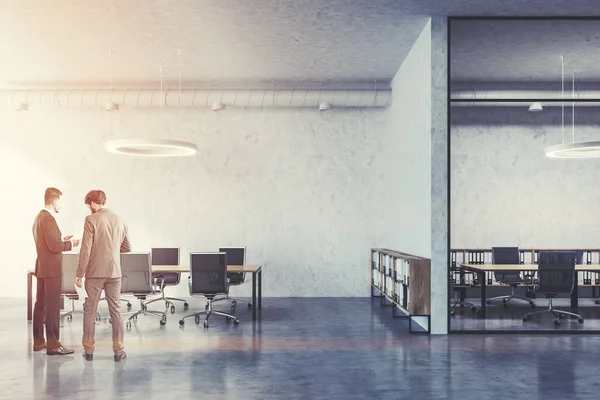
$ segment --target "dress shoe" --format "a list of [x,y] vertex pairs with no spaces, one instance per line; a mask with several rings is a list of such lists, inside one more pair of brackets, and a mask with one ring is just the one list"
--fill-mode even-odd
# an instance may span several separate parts
[[43,344],[38,344],[33,346],[33,351],[40,351],[46,349],[47,349],[47,343],[41,343]]
[[93,359],[93,353],[83,353],[83,358],[87,361],[92,361]]
[[114,360],[115,362],[119,362],[127,357],[126,351],[125,353],[124,351],[122,352],[114,355]]
[[74,353],[74,351],[73,349],[69,349],[62,346],[60,346],[60,347],[52,349],[47,349],[47,355],[66,355]]

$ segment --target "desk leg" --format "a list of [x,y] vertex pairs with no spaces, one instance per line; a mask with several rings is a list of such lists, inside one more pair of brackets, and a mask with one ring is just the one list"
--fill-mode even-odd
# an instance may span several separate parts
[[483,270],[482,272],[478,272],[478,279],[481,285],[481,315],[485,320],[486,314],[486,278],[485,273]]
[[576,272],[575,276],[575,280],[573,288],[571,295],[571,308],[574,310],[578,308],[578,273]]
[[262,309],[262,268],[258,273],[258,309]]
[[254,272],[252,275],[252,305],[253,303],[252,312],[252,316],[253,320],[256,320],[256,310],[258,305],[257,304],[256,292],[257,280],[257,273]]
[[27,320],[30,321],[32,320],[32,288],[33,274],[29,272],[27,274]]

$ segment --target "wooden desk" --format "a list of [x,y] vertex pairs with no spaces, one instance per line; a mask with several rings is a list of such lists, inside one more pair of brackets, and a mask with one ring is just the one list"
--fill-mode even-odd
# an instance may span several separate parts
[[[485,319],[486,311],[486,282],[485,271],[491,271],[495,272],[502,271],[538,271],[538,264],[461,264],[461,267],[468,271],[475,272],[479,278],[477,279],[481,286],[481,316]],[[574,269],[578,272],[593,272],[600,273],[600,264],[577,264]],[[575,284],[571,296],[571,308],[578,308],[578,279],[575,279]]]
[[[244,265],[245,266],[233,265],[227,265],[227,272],[246,272],[252,274],[252,312],[253,320],[255,320],[257,315],[256,309],[262,309],[262,267],[258,266]],[[27,320],[32,321],[32,315],[33,305],[32,298],[32,288],[34,272],[33,270],[27,270]],[[187,273],[191,272],[189,266],[152,266],[152,273],[159,273],[174,272]],[[257,294],[257,285],[258,287],[258,297]]]

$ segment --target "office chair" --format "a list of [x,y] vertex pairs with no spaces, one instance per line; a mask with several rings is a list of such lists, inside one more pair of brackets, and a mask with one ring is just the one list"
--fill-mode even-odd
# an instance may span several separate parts
[[189,285],[190,295],[201,295],[208,299],[208,303],[207,308],[203,311],[184,316],[178,323],[183,326],[186,318],[194,317],[197,325],[200,320],[200,315],[207,314],[204,323],[204,329],[209,327],[208,320],[211,314],[215,314],[225,316],[228,322],[232,320],[235,325],[239,325],[239,320],[232,314],[213,310],[212,306],[215,296],[222,294],[228,295],[229,285],[227,278],[227,255],[223,252],[216,253],[190,253],[190,276]]
[[[515,295],[515,289],[521,284],[528,284],[533,285],[532,275],[526,274],[523,278],[520,271],[494,271],[495,280],[500,283],[511,287],[511,295],[506,295],[493,297],[487,300],[486,304],[491,304],[492,300],[502,299],[504,307],[508,307],[508,302],[513,299],[519,299],[528,302],[532,309],[536,307],[535,303],[531,300],[527,298],[521,297]],[[492,247],[492,264],[520,264],[520,255],[518,247]]]
[[576,259],[576,254],[572,251],[541,251],[538,256],[538,282],[537,291],[545,294],[548,299],[548,309],[528,313],[523,318],[523,322],[527,322],[532,315],[547,312],[552,313],[555,317],[554,325],[560,325],[561,319],[568,315],[578,318],[578,323],[583,323],[584,319],[578,314],[560,310],[553,308],[552,300],[559,293],[572,293],[577,277],[577,273],[575,269]]
[[471,276],[470,282],[473,282],[476,274],[471,271],[462,271],[463,276],[460,278],[461,271],[460,267],[451,266],[450,271],[451,275],[459,276],[458,280],[453,285],[454,297],[454,301],[451,306],[450,313],[451,316],[454,316],[457,305],[461,307],[468,306],[474,313],[480,310],[472,303],[460,300],[459,296],[461,292],[466,292],[466,289],[473,287],[473,283],[467,283],[466,277]]
[[[245,247],[220,247],[218,252],[223,252],[227,254],[227,261],[229,265],[245,265]],[[239,286],[245,282],[245,272],[228,272],[227,276],[230,286]],[[237,302],[239,301],[248,303],[248,308],[252,308],[252,302],[249,300],[227,296],[214,299],[212,303],[223,300],[229,300],[232,302],[231,307],[231,312],[234,313],[236,309]]]
[[[164,284],[160,286],[160,297],[146,301],[145,306],[154,302],[162,300],[165,301],[166,308],[170,308],[171,313],[175,313],[175,307],[173,301],[179,301],[184,303],[184,310],[188,309],[189,305],[186,300],[178,298],[170,297],[165,297],[165,286],[177,286],[180,282],[181,273],[177,272],[170,272],[168,273],[153,273],[152,278],[155,285],[158,286],[158,282],[162,282]],[[151,248],[151,261],[152,265],[170,265],[175,266],[179,265],[179,260],[180,248]]]
[[150,315],[160,318],[160,325],[165,325],[167,317],[165,312],[148,310],[144,303],[148,296],[160,294],[155,291],[151,280],[152,272],[150,257],[150,252],[136,253],[121,253],[122,282],[121,293],[130,293],[140,300],[140,310],[132,313],[124,313],[123,316],[130,315],[126,325],[127,328],[131,328],[131,321],[137,321],[138,315]]
[[[63,253],[62,270],[62,289],[61,294],[71,301],[71,310],[62,314],[60,317],[61,321],[64,317],[69,321],[71,321],[74,314],[84,315],[84,312],[75,309],[75,301],[80,299],[75,285],[75,281],[78,265],[78,253]],[[101,320],[100,314],[96,313],[96,318],[97,322]]]

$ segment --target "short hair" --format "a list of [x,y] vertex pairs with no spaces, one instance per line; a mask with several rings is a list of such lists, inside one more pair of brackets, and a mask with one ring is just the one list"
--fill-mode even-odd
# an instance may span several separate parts
[[85,197],[85,204],[90,206],[92,202],[93,202],[100,205],[105,205],[106,201],[106,196],[104,192],[100,190],[90,190]]
[[59,200],[62,195],[62,193],[59,189],[52,187],[45,189],[44,199],[45,203],[46,204],[50,204],[54,201],[55,201]]

